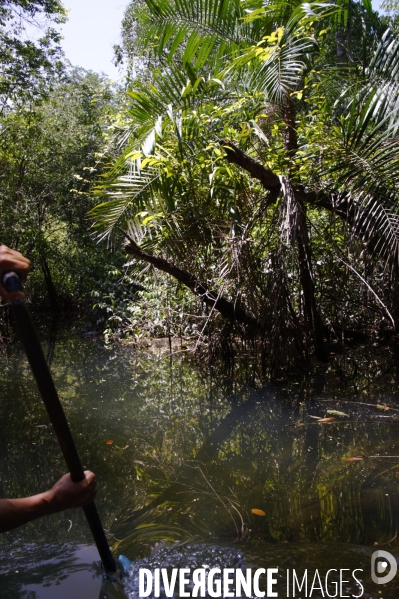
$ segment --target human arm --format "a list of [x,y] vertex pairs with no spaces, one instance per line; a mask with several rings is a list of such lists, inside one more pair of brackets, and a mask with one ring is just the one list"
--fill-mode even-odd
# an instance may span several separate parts
[[19,252],[11,249],[4,245],[0,245],[0,296],[7,301],[12,301],[24,298],[24,293],[20,291],[10,293],[3,287],[3,275],[8,272],[16,272],[19,276],[22,283],[25,281],[30,267],[30,261]]
[[96,479],[95,475],[89,471],[84,471],[85,478],[79,482],[73,482],[69,473],[60,478],[51,489],[42,493],[29,497],[18,499],[0,499],[0,532],[5,532],[38,518],[58,512],[67,509],[80,507],[93,501],[97,492]]

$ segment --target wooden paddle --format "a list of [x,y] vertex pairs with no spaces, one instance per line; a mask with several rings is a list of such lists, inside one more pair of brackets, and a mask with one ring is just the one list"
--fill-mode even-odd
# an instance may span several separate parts
[[[44,403],[57,436],[62,451],[73,481],[78,482],[84,479],[84,474],[80,459],[67,421],[39,340],[29,312],[23,300],[15,300],[13,304],[13,310],[18,330],[28,359]],[[112,573],[116,572],[116,564],[112,556],[94,501],[82,507],[87,519],[102,561],[105,570]],[[3,284],[7,291],[12,292],[20,290],[21,286],[20,280],[17,274],[12,272],[3,275]]]

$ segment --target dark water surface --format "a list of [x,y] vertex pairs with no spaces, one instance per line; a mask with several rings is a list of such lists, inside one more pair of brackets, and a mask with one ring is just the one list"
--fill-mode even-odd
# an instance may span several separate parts
[[[377,548],[399,555],[399,398],[390,389],[384,392],[341,390],[333,378],[309,382],[309,390],[302,384],[251,390],[193,361],[176,347],[172,359],[166,348],[135,349],[132,345],[105,349],[100,339],[63,335],[49,350],[53,375],[84,465],[97,473],[100,489],[96,503],[115,556],[122,553],[132,560],[147,560],[157,543],[161,543],[151,559],[172,568],[179,554],[181,567],[195,552],[200,567],[209,560],[208,547],[226,547],[226,567],[232,548],[243,556],[245,568],[279,568],[278,597],[328,597],[325,589],[287,594],[286,573],[294,568],[301,577],[306,568],[312,581],[316,569],[322,578],[328,569],[347,569],[344,576],[359,568],[365,597],[387,599],[399,597],[399,574],[387,585],[377,585],[370,579],[370,557]],[[53,598],[98,599],[136,596],[132,585],[103,580],[97,555],[81,509],[42,519],[0,537],[0,599],[44,599]],[[0,380],[0,497],[30,496],[49,487],[67,470],[22,350],[15,345],[2,347]],[[337,596],[359,595],[361,587],[350,579]]]

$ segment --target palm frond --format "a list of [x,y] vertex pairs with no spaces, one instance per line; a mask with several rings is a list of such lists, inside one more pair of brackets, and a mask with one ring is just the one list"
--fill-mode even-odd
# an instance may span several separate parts
[[146,30],[146,39],[149,44],[156,40],[156,48],[160,58],[166,51],[168,62],[175,55],[176,51],[184,46],[182,61],[194,64],[196,68],[202,68],[205,64],[219,60],[223,56],[230,54],[245,43],[258,39],[259,31],[259,24],[246,23],[243,19],[245,14],[242,2],[238,0],[146,0],[147,8],[139,13]]
[[[265,36],[255,45],[249,46],[226,67],[219,76],[233,75],[235,78],[243,80],[247,79],[249,87],[254,91],[263,91],[269,101],[279,102],[297,88],[301,80],[303,73],[307,66],[310,53],[316,51],[318,46],[315,38],[310,35],[311,28],[316,22],[330,17],[341,9],[324,1],[319,3],[303,3],[296,7],[286,25],[277,29]],[[262,10],[273,9],[269,6]]]
[[251,87],[255,90],[265,93],[267,101],[279,102],[297,88],[306,65],[305,56],[314,46],[313,42],[310,40],[296,40],[290,43],[282,43],[270,56],[263,64],[258,65],[251,77]]
[[[105,195],[109,199],[97,205],[88,213],[93,222],[93,227],[99,231],[99,238],[100,240],[108,237],[116,227],[125,227],[129,220],[134,220],[138,212],[146,210],[148,206],[146,200],[152,195],[161,176],[159,169],[148,166],[144,169],[140,168],[138,160],[136,160],[131,163],[129,171],[109,187]],[[104,195],[104,190],[99,189],[98,192]]]
[[387,80],[398,80],[399,58],[399,39],[398,41],[389,29],[388,29],[382,37],[367,71],[368,78],[377,78]]
[[397,134],[399,110],[399,82],[391,82],[386,85],[383,81],[381,85],[368,85],[359,90],[355,86],[352,98],[342,111],[348,115],[340,120],[342,138],[344,147],[342,157],[332,170],[342,172],[341,183],[348,185],[349,180],[352,192],[365,193],[378,193],[378,189],[394,189],[398,180],[399,170],[399,138]]
[[366,195],[356,198],[359,205],[354,225],[354,231],[357,236],[362,238],[366,242],[371,253],[378,255],[387,260],[399,260],[399,204],[396,197],[392,195],[379,194],[381,195]]
[[336,106],[340,115],[341,138],[343,145],[341,153],[330,172],[338,176],[338,184],[350,197],[355,213],[353,228],[355,234],[366,242],[370,250],[386,259],[399,259],[399,188],[397,183],[399,176],[399,139],[398,135],[399,115],[399,43],[388,32],[384,36],[376,51],[367,73],[367,78],[365,82],[358,83],[344,92]]

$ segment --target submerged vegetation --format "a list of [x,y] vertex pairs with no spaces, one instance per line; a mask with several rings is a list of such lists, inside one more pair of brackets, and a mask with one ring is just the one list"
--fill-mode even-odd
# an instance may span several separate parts
[[111,339],[113,335],[191,339],[212,359],[250,351],[265,375],[277,377],[288,368],[305,366],[312,356],[326,362],[348,343],[369,340],[381,343],[395,336],[399,320],[398,151],[398,81],[399,41],[396,36],[396,6],[389,5],[391,16],[378,16],[368,2],[264,3],[260,0],[135,0],[128,5],[122,25],[122,43],[115,48],[117,61],[125,63],[128,75],[125,86],[116,87],[100,76],[64,65],[54,29],[44,29],[48,46],[29,45],[34,57],[28,75],[21,74],[20,63],[24,51],[17,23],[42,15],[44,28],[66,18],[60,2],[10,2],[2,3],[0,44],[4,55],[1,122],[2,241],[31,257],[30,295],[35,308],[82,315]]
[[[185,540],[234,543],[249,548],[265,547],[267,543],[302,543],[311,542],[372,544],[397,548],[398,504],[398,446],[397,435],[399,408],[396,398],[378,386],[361,401],[353,396],[354,385],[362,386],[365,381],[357,374],[346,392],[337,386],[336,376],[322,373],[316,382],[303,377],[288,386],[282,381],[257,392],[239,383],[237,373],[232,390],[230,378],[223,379],[205,367],[201,369],[185,356],[138,352],[131,346],[108,350],[94,340],[68,336],[58,342],[51,367],[84,464],[93,468],[102,484],[97,503],[114,552],[133,557],[144,556],[155,542]],[[2,454],[1,481],[3,495],[33,494],[51,483],[63,469],[62,456],[28,370],[28,365],[17,347],[11,347],[2,355],[4,366],[0,379],[0,416],[9,423],[0,440]],[[59,542],[80,542],[90,538],[82,513],[60,513],[2,537],[0,549],[20,541],[46,544],[56,536]]]

